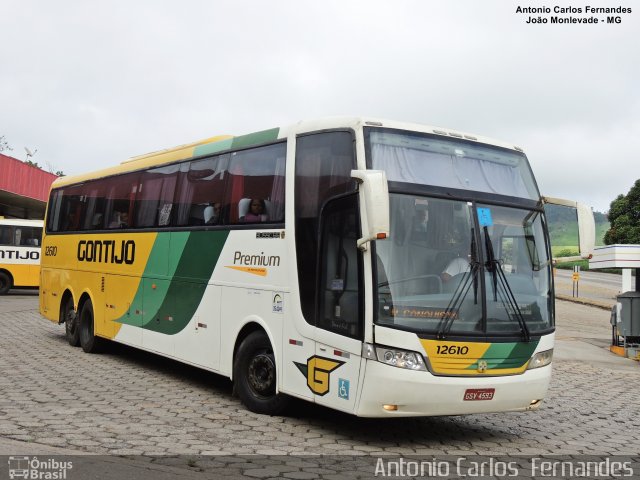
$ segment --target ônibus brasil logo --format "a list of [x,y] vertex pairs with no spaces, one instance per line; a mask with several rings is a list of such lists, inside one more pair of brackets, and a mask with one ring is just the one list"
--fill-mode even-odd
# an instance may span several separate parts
[[15,479],[44,480],[63,480],[67,479],[67,471],[72,469],[72,461],[63,461],[51,458],[40,460],[36,457],[20,456],[10,456],[8,460],[9,472],[9,476],[11,480]]

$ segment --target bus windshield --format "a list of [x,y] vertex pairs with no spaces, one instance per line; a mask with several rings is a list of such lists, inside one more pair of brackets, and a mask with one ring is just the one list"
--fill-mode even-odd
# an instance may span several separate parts
[[440,336],[474,334],[499,336],[541,332],[552,327],[551,265],[544,233],[543,216],[539,211],[393,193],[390,197],[390,234],[388,240],[376,241],[377,308],[377,324]]
[[537,201],[541,198],[525,154],[516,151],[464,140],[420,133],[395,130],[368,128],[367,133],[367,146],[370,152],[371,168],[385,171],[389,181],[454,188],[530,199]]

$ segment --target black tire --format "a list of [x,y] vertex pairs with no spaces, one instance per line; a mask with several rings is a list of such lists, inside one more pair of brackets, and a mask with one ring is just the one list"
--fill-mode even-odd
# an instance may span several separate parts
[[276,387],[277,379],[275,358],[268,336],[262,331],[254,331],[243,340],[238,349],[234,362],[234,389],[243,404],[252,412],[271,415],[279,415],[285,410],[291,398],[283,394],[276,394]]
[[79,337],[78,318],[74,310],[73,299],[70,295],[65,302],[61,305],[60,314],[60,320],[64,321],[65,325],[65,335],[69,345],[76,347],[80,345]]
[[5,294],[12,288],[13,284],[13,283],[12,279],[10,275],[4,272],[0,272],[0,295],[4,295]]
[[81,307],[78,322],[78,329],[80,345],[85,353],[99,353],[104,348],[104,339],[94,336],[94,317],[92,303],[90,300],[86,300]]

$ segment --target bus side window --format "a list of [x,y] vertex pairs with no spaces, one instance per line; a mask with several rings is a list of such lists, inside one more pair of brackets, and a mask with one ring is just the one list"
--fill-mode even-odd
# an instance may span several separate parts
[[179,165],[170,165],[170,166],[153,169],[141,173],[140,186],[137,193],[135,209],[136,213],[135,226],[139,228],[152,227],[158,226],[165,227],[170,225],[174,195],[177,179],[179,169]]
[[107,179],[105,183],[106,200],[105,215],[107,222],[106,228],[128,228],[132,226],[133,210],[136,195],[139,185],[139,180],[140,174],[136,172],[114,177]]
[[12,238],[13,236],[12,231],[12,227],[6,226],[0,226],[0,245],[9,246],[7,245],[12,245]]
[[60,231],[61,227],[61,215],[63,195],[64,190],[58,190],[53,192],[52,192],[50,197],[49,202],[47,217],[47,227],[48,231],[55,232]]
[[316,305],[319,289],[316,284],[318,276],[317,263],[319,248],[318,242],[319,220],[321,209],[330,198],[356,190],[355,182],[350,175],[351,170],[356,168],[353,133],[347,131],[335,131],[310,134],[298,137],[296,141],[295,214],[296,241],[298,272],[305,272],[298,275],[298,280],[302,309],[305,320],[312,325],[316,323]]
[[[34,228],[30,227],[17,227],[15,231],[15,246],[39,246],[39,238],[38,234]],[[40,234],[41,237],[41,231]]]
[[231,154],[229,166],[229,178],[224,205],[229,212],[229,223],[244,223],[240,210],[240,205],[244,205],[250,199],[261,199],[265,205],[265,222],[282,222],[284,218],[285,167],[286,143],[279,143],[235,152]]
[[226,210],[221,207],[228,179],[227,165],[229,155],[225,154],[181,164],[178,173],[174,209],[175,225],[182,226],[221,225],[226,223]]

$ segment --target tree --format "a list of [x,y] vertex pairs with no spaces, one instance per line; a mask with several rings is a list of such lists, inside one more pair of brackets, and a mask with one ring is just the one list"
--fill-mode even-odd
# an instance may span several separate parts
[[626,196],[621,194],[614,200],[610,203],[610,209],[608,214],[611,227],[606,233],[604,239],[605,244],[609,245],[614,244],[640,244],[640,179],[638,179],[631,188]]
[[0,135],[0,152],[4,151],[5,150],[11,151],[13,149],[12,148],[8,143],[6,140],[4,135]]

